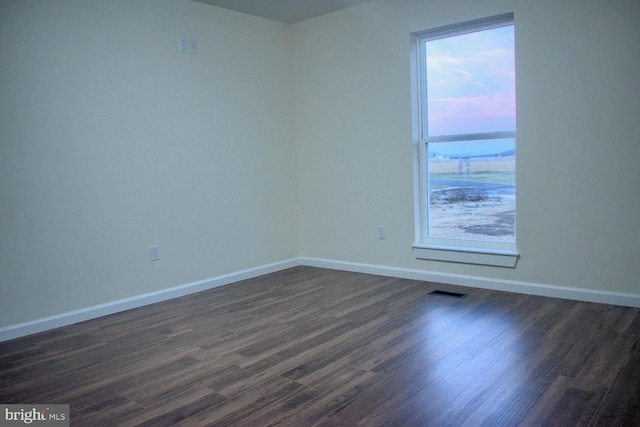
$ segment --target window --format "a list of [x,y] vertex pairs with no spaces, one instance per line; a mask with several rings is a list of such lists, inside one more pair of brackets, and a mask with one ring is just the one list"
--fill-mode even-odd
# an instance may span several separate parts
[[516,161],[515,68],[513,14],[507,14],[421,32],[413,35],[415,72],[414,77],[414,113],[416,221],[416,237],[414,251],[419,258],[514,267],[517,259],[516,244]]

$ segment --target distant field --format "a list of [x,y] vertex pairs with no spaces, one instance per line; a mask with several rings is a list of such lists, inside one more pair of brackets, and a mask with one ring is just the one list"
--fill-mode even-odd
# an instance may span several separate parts
[[515,156],[503,156],[497,157],[485,157],[465,159],[441,159],[429,158],[429,171],[430,175],[453,175],[466,174],[467,169],[473,174],[475,174],[515,173]]

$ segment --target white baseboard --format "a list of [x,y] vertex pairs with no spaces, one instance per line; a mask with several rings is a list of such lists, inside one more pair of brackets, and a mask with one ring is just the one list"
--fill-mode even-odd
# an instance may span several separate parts
[[447,284],[495,290],[566,299],[640,308],[640,294],[635,294],[550,285],[525,282],[494,279],[472,276],[460,275],[377,265],[347,262],[325,259],[303,257],[299,259],[301,265],[364,273],[385,276],[412,279]]
[[215,277],[133,297],[123,299],[85,308],[38,319],[23,323],[0,328],[0,342],[84,321],[167,300],[221,286],[294,267],[299,266],[301,261],[297,258],[279,262]]
[[300,257],[219,276],[166,289],[107,303],[46,317],[23,323],[0,328],[0,342],[124,311],[248,279],[302,265],[400,278],[519,293],[640,308],[640,294],[633,294],[531,283],[452,274],[402,268],[307,257]]

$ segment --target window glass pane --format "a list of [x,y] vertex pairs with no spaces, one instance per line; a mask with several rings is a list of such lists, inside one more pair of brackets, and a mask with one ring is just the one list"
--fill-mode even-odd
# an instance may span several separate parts
[[513,25],[438,39],[425,41],[426,54],[427,131],[429,136],[449,135],[503,131],[515,131],[515,78]]
[[428,237],[447,238],[515,243],[515,139],[499,139],[434,143],[427,143],[428,190]]

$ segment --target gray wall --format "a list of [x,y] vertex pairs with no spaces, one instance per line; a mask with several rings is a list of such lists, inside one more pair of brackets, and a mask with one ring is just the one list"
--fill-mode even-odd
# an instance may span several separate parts
[[[0,328],[301,256],[501,280],[639,295],[640,211],[640,102],[639,3],[635,1],[425,0],[379,0],[292,25],[287,25],[185,0],[4,0],[0,5]],[[422,29],[513,11],[516,24],[518,119],[518,248],[522,256],[516,270],[415,260],[411,248],[414,236],[409,33]],[[200,52],[195,56],[178,53],[179,38],[197,38]],[[149,262],[148,246],[161,244],[161,261]],[[377,240],[377,225],[387,225],[387,240]]]
[[[5,0],[0,3],[0,199],[2,203],[0,214],[0,325],[9,325],[151,292],[297,256],[297,223],[289,26],[185,0]],[[198,56],[178,52],[180,38],[196,38],[200,44]],[[148,247],[160,244],[161,261],[150,263]]]
[[[297,137],[302,256],[371,264],[546,285],[562,286],[640,294],[640,98],[640,33],[638,29],[640,1],[564,0],[416,0],[388,1],[373,2],[294,25],[293,39]],[[409,33],[505,12],[515,13],[517,85],[517,246],[521,256],[516,269],[510,269],[416,260],[411,250],[414,234],[411,101]],[[377,225],[386,225],[387,240],[377,240]]]

